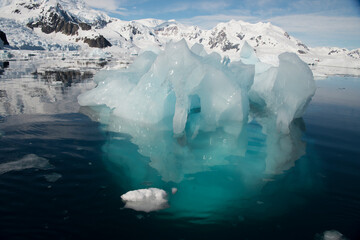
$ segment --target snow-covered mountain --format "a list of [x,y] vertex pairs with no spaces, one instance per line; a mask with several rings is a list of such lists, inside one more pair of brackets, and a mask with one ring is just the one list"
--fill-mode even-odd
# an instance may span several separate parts
[[[60,45],[67,45],[60,42],[82,42],[87,44],[91,47],[95,47],[104,48],[112,45],[102,36],[92,28],[101,27],[110,19],[107,15],[89,8],[81,1],[69,0],[43,0],[39,1],[33,0],[13,0],[3,4],[1,11],[1,20],[4,31],[8,30],[8,34],[12,35],[17,38],[26,37],[29,41],[33,40],[31,36],[33,34],[36,40],[37,35],[44,38],[49,38]],[[24,45],[29,46],[33,45],[44,48],[42,44],[35,44],[33,41]],[[24,30],[25,26],[33,31],[28,35],[29,31]],[[22,46],[15,45],[16,47],[23,48]],[[5,29],[9,25],[13,27]]]
[[245,42],[254,48],[259,58],[263,61],[276,65],[278,60],[277,56],[283,52],[295,52],[306,62],[311,65],[318,65],[356,68],[360,68],[360,49],[351,50],[336,48],[311,48],[292,36],[282,29],[269,23],[259,23],[253,24],[241,21],[231,21],[224,23],[220,23],[212,29],[208,30],[201,29],[196,26],[186,26],[173,20],[166,21],[155,19],[147,19],[128,21],[112,18],[100,11],[92,9],[82,1],[72,0],[4,0],[0,6],[0,30],[6,33],[11,47],[19,49],[46,50],[81,50],[85,51],[90,47],[103,48],[114,55],[134,55],[145,49],[163,47],[168,41],[185,39],[190,46],[196,43],[201,43],[207,52],[216,52],[223,56],[227,56],[234,60],[238,60],[240,56],[239,52]]

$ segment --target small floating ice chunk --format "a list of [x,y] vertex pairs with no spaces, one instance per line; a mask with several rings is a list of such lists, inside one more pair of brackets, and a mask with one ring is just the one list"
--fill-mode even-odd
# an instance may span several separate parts
[[11,171],[19,171],[27,169],[35,168],[37,169],[46,170],[54,168],[54,166],[50,164],[48,159],[41,157],[38,156],[34,154],[28,154],[19,160],[0,164],[0,175]]
[[173,188],[171,189],[172,193],[172,194],[176,194],[178,190],[177,188]]
[[149,212],[154,211],[161,210],[169,207],[167,199],[167,194],[164,190],[156,188],[149,188],[147,189],[140,189],[132,191],[130,191],[122,195],[121,198],[125,203],[125,208],[129,208],[134,210],[137,211]]
[[62,176],[61,174],[57,173],[52,173],[50,174],[44,175],[45,179],[49,182],[55,182],[61,178]]
[[322,238],[320,239],[325,240],[346,240],[346,238],[339,232],[335,230],[328,230],[330,231],[325,231]]

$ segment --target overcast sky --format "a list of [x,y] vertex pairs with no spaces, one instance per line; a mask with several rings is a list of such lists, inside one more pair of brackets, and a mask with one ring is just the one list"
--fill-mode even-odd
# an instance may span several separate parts
[[202,28],[207,29],[214,27],[217,23],[231,20],[231,19],[247,21],[253,23],[261,21],[264,22],[270,22],[282,28],[308,45],[313,47],[318,46],[332,46],[345,47],[351,49],[356,48],[360,48],[360,0],[236,0],[230,0],[226,1],[216,0],[167,0],[84,0],[91,6],[107,11],[110,16],[117,17],[124,20],[132,20],[144,18],[154,18],[166,20],[173,19],[185,24],[196,25]]

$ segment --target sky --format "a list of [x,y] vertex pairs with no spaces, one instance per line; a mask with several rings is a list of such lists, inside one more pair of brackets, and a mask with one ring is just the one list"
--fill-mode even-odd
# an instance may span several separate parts
[[260,22],[269,22],[282,28],[290,34],[311,47],[324,46],[331,46],[344,47],[349,49],[360,48],[360,0],[229,0],[225,1],[217,0],[173,0],[169,1],[161,0],[85,0],[90,6],[106,11],[110,16],[119,18],[123,20],[133,20],[145,18],[153,18],[167,20],[174,19],[181,23],[189,25],[196,25],[204,29],[210,29],[220,22],[225,22],[232,19],[237,20],[241,20],[253,23]]

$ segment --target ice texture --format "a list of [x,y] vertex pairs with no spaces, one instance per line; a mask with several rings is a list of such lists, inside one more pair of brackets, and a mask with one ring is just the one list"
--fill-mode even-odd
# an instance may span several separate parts
[[168,206],[167,194],[164,190],[156,188],[150,188],[146,189],[141,189],[130,191],[122,195],[121,198],[125,203],[125,208],[129,208],[138,211],[148,212],[155,211],[167,208]]
[[218,127],[226,127],[229,122],[236,123],[240,126],[248,121],[249,109],[249,101],[258,104],[261,108],[269,110],[276,118],[276,127],[281,132],[288,134],[291,121],[302,116],[306,106],[315,92],[315,85],[311,71],[307,65],[299,59],[296,54],[284,53],[279,56],[279,67],[272,67],[262,63],[258,60],[253,49],[246,43],[240,53],[242,61],[231,62],[227,59],[221,60],[221,56],[215,53],[207,54],[199,43],[189,49],[185,40],[167,43],[164,51],[158,53],[146,52],[140,55],[128,69],[99,72],[95,78],[98,86],[94,89],[78,97],[80,105],[87,106],[105,105],[113,110],[114,115],[143,125],[156,124],[168,118],[172,118],[172,129],[175,135],[183,134],[189,114],[196,112],[200,114],[197,119],[198,130],[212,131]]
[[[95,78],[99,85],[95,89],[78,97],[80,105],[100,105],[104,104],[113,110],[114,115],[143,124],[156,124],[167,118],[172,118],[172,127],[174,134],[183,134],[189,114],[193,112],[199,112],[198,125],[200,129],[206,131],[213,130],[227,122],[233,121],[239,124],[246,123],[249,110],[249,104],[246,89],[242,87],[250,84],[252,74],[244,76],[241,80],[238,76],[239,68],[243,67],[246,72],[250,67],[237,65],[235,68],[232,64],[227,66],[222,63],[220,55],[214,53],[209,55],[200,56],[191,51],[184,40],[175,43],[171,42],[166,46],[164,51],[157,55],[152,52],[146,52],[139,56],[130,68],[122,71],[102,72]],[[196,52],[203,52],[199,48]]]
[[[92,119],[101,122],[110,134],[104,149],[106,158],[114,172],[125,172],[120,182],[125,189],[142,189],[144,182],[151,182],[152,186],[164,188],[171,186],[182,190],[171,196],[171,206],[168,210],[184,217],[195,215],[208,220],[209,213],[219,212],[218,218],[224,217],[221,212],[228,202],[234,202],[240,195],[250,198],[258,193],[268,179],[294,166],[295,161],[305,153],[305,144],[302,140],[304,125],[301,117],[315,90],[315,86],[311,70],[294,54],[285,53],[279,56],[279,66],[273,66],[263,63],[257,58],[253,49],[245,45],[240,53],[242,61],[232,61],[215,53],[207,54],[201,44],[194,44],[190,50],[184,41],[169,43],[163,51],[145,52],[137,57],[133,64],[126,69],[102,71],[95,76],[96,88],[79,96],[79,103],[84,106],[81,111]],[[142,206],[136,202],[126,206]]]
[[240,57],[242,61],[243,62],[247,64],[253,64],[259,62],[259,59],[258,59],[254,50],[247,42],[248,41],[245,41],[240,52]]

